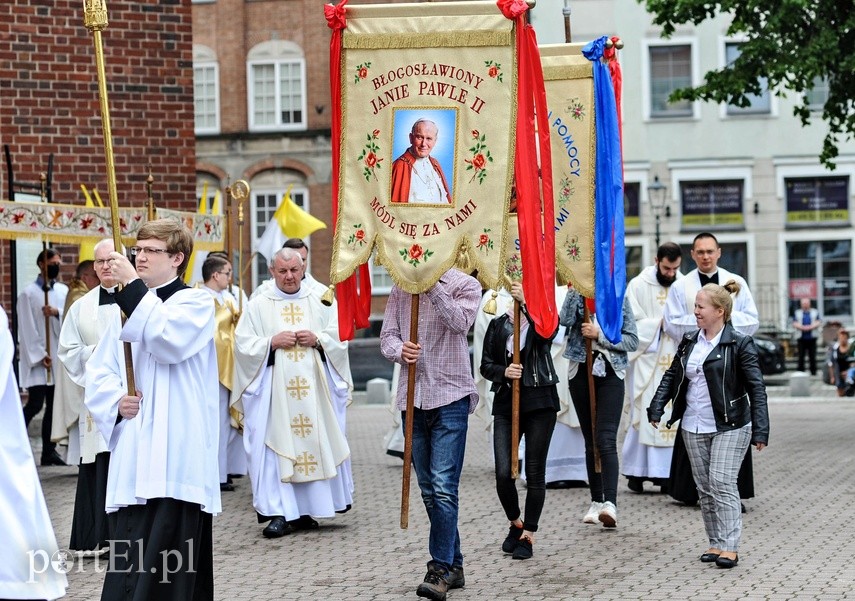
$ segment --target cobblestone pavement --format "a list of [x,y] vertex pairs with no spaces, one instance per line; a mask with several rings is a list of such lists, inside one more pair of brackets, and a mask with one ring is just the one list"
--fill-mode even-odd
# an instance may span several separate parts
[[[462,479],[460,529],[465,557],[466,588],[449,592],[450,600],[717,600],[855,599],[855,571],[849,563],[855,555],[855,460],[853,454],[855,399],[836,399],[832,388],[815,383],[810,399],[788,399],[784,388],[770,387],[771,445],[754,459],[757,497],[747,502],[739,566],[729,571],[697,561],[707,546],[699,509],[679,505],[658,492],[632,493],[620,482],[618,526],[614,531],[580,523],[589,499],[586,489],[549,490],[532,560],[515,562],[498,550],[507,527],[495,493],[490,450],[480,419],[472,419]],[[387,406],[356,404],[350,409],[348,430],[357,490],[354,510],[332,520],[321,520],[320,531],[299,533],[274,540],[263,539],[252,508],[249,481],[237,480],[237,491],[223,494],[223,513],[214,520],[215,598],[223,600],[416,600],[415,589],[424,575],[429,529],[413,475],[409,529],[399,529],[401,461],[384,453],[382,439],[392,420]],[[68,542],[76,478],[75,468],[38,468],[60,546]],[[67,600],[98,599],[103,578],[93,559],[73,563]]]

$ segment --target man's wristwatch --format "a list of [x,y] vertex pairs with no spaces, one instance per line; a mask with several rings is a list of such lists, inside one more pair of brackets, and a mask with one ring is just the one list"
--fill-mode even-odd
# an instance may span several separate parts
[[313,344],[313,348],[317,350],[321,350],[322,348],[322,346],[319,338],[316,338],[316,341],[314,345]]

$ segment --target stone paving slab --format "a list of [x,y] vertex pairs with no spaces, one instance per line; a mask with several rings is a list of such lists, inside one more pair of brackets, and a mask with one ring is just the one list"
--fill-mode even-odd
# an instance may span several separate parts
[[[855,399],[813,398],[802,400],[773,397],[770,446],[754,458],[757,497],[748,501],[739,564],[733,571],[698,562],[698,555],[707,548],[699,509],[681,506],[659,492],[632,493],[620,482],[618,526],[615,530],[580,523],[589,502],[587,489],[549,490],[532,560],[515,562],[498,550],[508,528],[495,493],[490,448],[479,419],[472,419],[462,479],[460,529],[465,557],[466,588],[448,593],[453,601],[512,600],[726,600],[855,599],[855,570],[849,565],[855,551]],[[354,405],[349,410],[348,436],[352,447],[356,497],[353,511],[322,523],[320,530],[272,540],[263,539],[252,508],[249,481],[237,480],[237,491],[223,494],[223,513],[214,520],[215,587],[217,600],[413,600],[427,562],[427,522],[413,475],[409,529],[399,529],[401,460],[385,455],[381,439],[391,424],[390,412],[382,405]],[[76,468],[38,468],[60,547],[68,542],[76,478]],[[103,576],[91,559],[73,563],[67,600],[99,599]]]

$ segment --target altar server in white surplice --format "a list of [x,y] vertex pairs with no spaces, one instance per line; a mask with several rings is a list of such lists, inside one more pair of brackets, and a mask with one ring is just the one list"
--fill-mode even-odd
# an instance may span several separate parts
[[21,399],[12,366],[14,347],[5,310],[0,306],[0,514],[3,518],[2,539],[0,546],[0,599],[56,599],[65,595],[67,579],[64,571],[55,569],[50,561],[58,559],[58,546],[48,513],[21,410]]
[[319,296],[302,283],[303,263],[299,253],[292,248],[282,248],[274,255],[270,269],[274,284],[249,301],[236,329],[236,364],[232,405],[242,417],[253,490],[253,501],[260,523],[271,522],[262,532],[268,538],[280,537],[296,530],[318,528],[314,517],[331,517],[337,512],[347,511],[352,503],[353,484],[349,459],[349,449],[345,434],[345,413],[352,386],[346,378],[350,373],[347,348],[339,339],[336,310],[321,303]]
[[[106,503],[114,542],[101,600],[213,600],[212,517],[221,511],[217,454],[219,433],[218,372],[214,340],[214,306],[207,292],[187,287],[181,280],[193,248],[192,234],[183,224],[166,218],[144,223],[131,250],[136,267],[116,251],[110,255],[113,275],[122,286],[114,298],[128,319],[124,325],[112,322],[88,362],[85,403],[111,450]],[[127,394],[124,342],[131,343],[136,395]]]
[[[104,239],[94,246],[94,271],[98,284],[69,306],[66,312],[60,334],[58,356],[69,381],[69,393],[65,401],[70,419],[74,417],[74,426],[68,433],[78,439],[69,441],[69,448],[79,448],[79,469],[69,549],[91,553],[108,546],[109,531],[105,509],[109,459],[109,452],[106,441],[83,403],[88,361],[110,323],[119,323],[120,312],[114,298],[116,281],[113,277],[109,260],[114,247],[112,239]],[[79,406],[69,404],[69,399],[80,397]]]
[[[564,327],[560,326],[551,346],[551,352],[555,369],[561,380],[557,388],[560,402],[560,408],[548,451],[546,466],[546,478],[547,488],[561,488],[586,486],[587,477],[584,441],[570,396],[565,376],[567,372],[567,359],[562,356],[567,342]],[[474,414],[484,419],[490,435],[492,431],[492,408],[493,394],[490,390],[491,383],[480,374],[480,365],[484,336],[491,320],[497,315],[501,315],[512,305],[513,299],[505,289],[499,289],[496,298],[496,315],[485,313],[483,309],[489,300],[493,298],[493,290],[488,290],[483,296],[474,327],[473,348],[475,371],[474,376],[480,399]],[[561,307],[568,289],[564,286],[556,286],[556,304]],[[524,437],[520,446],[520,458],[524,457],[525,449]],[[525,480],[524,462],[521,477]]]
[[[647,267],[628,283],[626,294],[636,320],[639,339],[638,349],[629,355],[629,367],[627,377],[625,410],[630,414],[625,422],[627,430],[622,449],[621,471],[628,478],[628,487],[635,492],[643,492],[643,481],[647,480],[666,488],[677,427],[655,429],[648,423],[646,411],[663,375],[670,365],[677,347],[677,341],[665,333],[663,326],[663,312],[669,289],[682,275],[679,271],[682,259],[681,246],[667,241],[658,248],[654,265]],[[665,413],[670,417],[671,408],[669,404]]]

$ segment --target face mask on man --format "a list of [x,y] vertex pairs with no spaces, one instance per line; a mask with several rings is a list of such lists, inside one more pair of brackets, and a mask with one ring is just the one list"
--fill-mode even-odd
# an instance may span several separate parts
[[60,268],[60,264],[49,264],[47,267],[47,275],[48,279],[53,280],[57,278],[59,274]]

